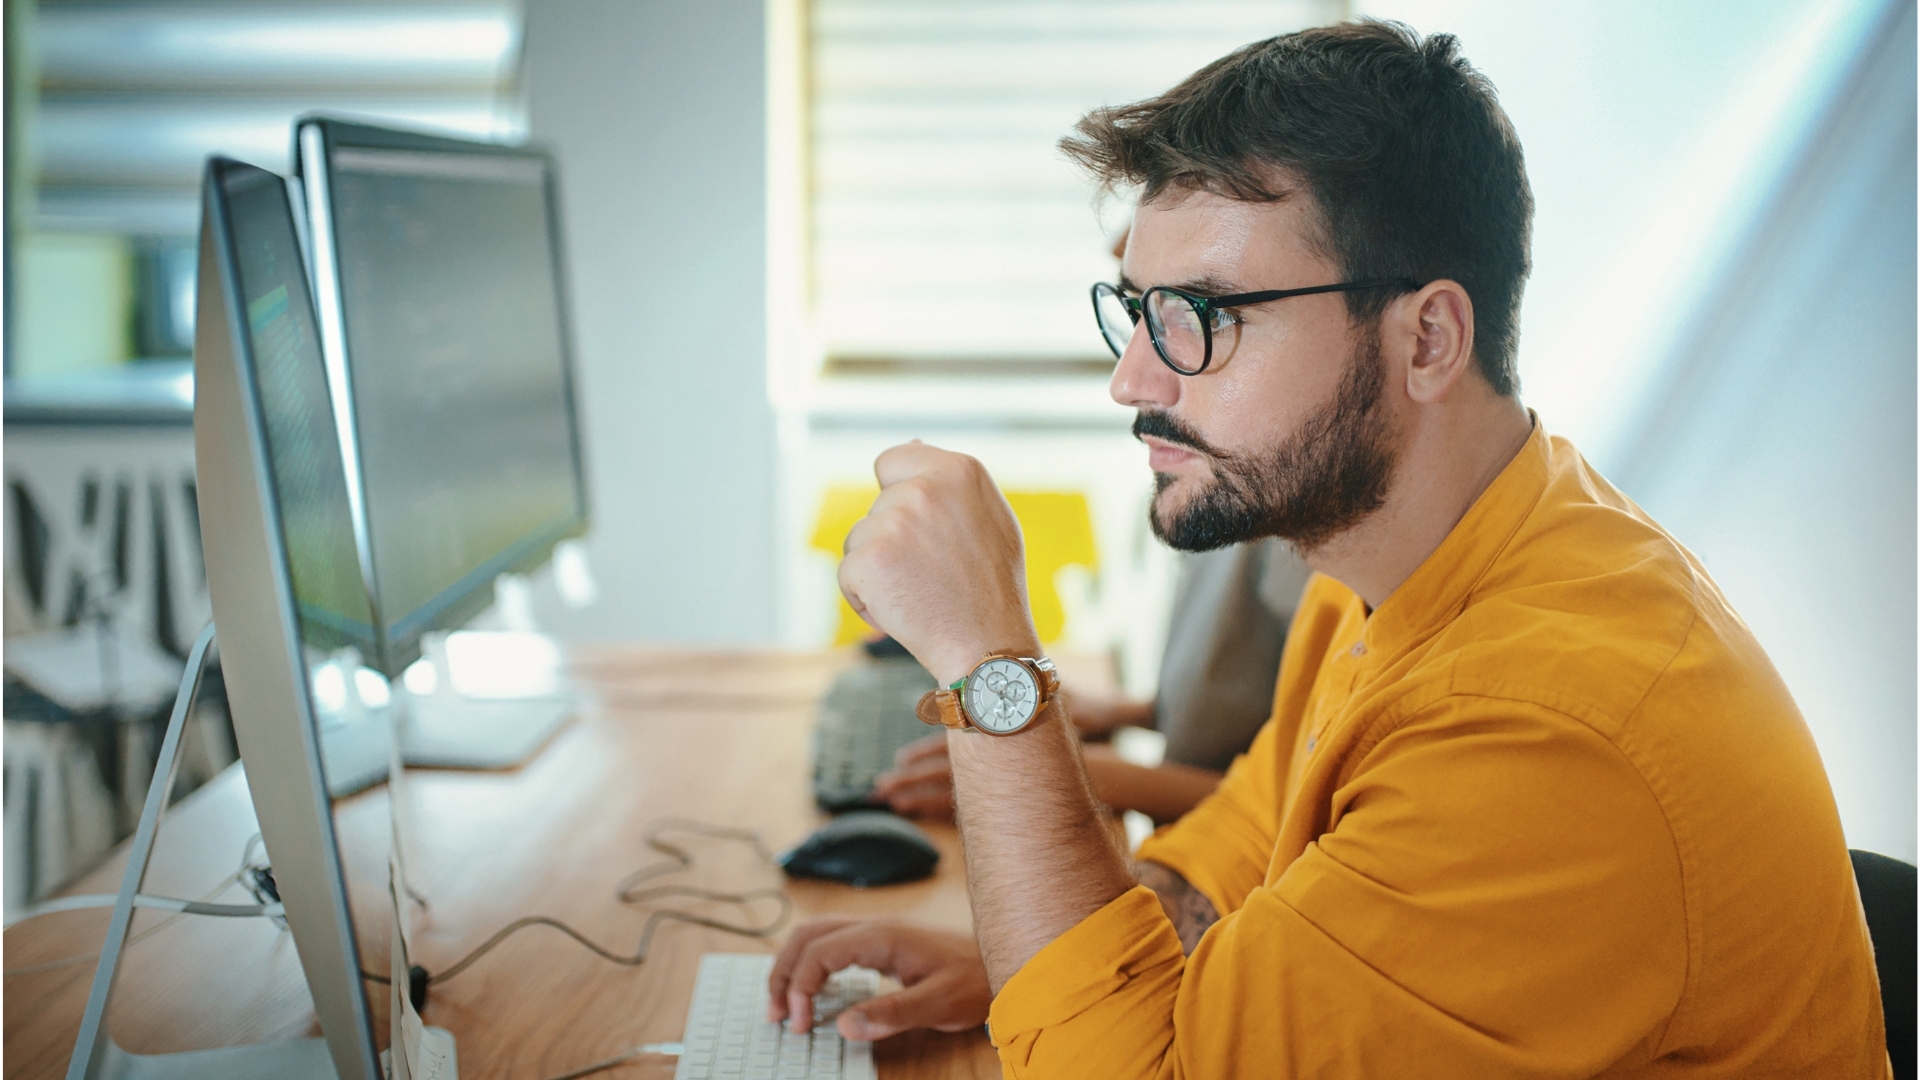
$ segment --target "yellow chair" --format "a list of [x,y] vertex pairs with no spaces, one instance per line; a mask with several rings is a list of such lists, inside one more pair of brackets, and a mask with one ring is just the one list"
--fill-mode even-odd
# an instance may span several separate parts
[[[1043,642],[1059,641],[1065,626],[1065,611],[1055,584],[1055,575],[1066,566],[1077,565],[1097,574],[1098,560],[1089,508],[1084,493],[1055,491],[1006,491],[1006,496],[1023,530],[1029,597],[1037,632]],[[831,485],[825,492],[809,545],[837,559],[842,555],[845,539],[853,524],[865,515],[878,493],[878,485]],[[872,631],[841,596],[834,645],[850,644],[868,636]]]

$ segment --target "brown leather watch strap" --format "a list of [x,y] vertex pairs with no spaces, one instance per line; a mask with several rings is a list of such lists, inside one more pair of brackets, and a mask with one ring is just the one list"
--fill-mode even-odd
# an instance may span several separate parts
[[925,693],[916,705],[915,715],[926,724],[965,730],[973,726],[961,706],[959,692],[952,689],[939,689]]
[[[923,695],[916,705],[915,714],[922,722],[932,726],[943,726],[958,730],[985,730],[974,724],[964,708],[961,696],[966,682],[965,678],[952,687],[933,690]],[[1040,697],[1033,715],[1033,720],[1038,720],[1042,712],[1057,700],[1060,682],[1057,672],[1049,660],[1022,657],[1012,652],[989,653],[980,663],[996,659],[1013,660],[1027,667],[1038,676]]]

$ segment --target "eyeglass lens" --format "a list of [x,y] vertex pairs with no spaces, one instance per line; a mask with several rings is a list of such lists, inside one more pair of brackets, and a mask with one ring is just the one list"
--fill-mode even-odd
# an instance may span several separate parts
[[1102,334],[1110,348],[1117,357],[1123,354],[1129,342],[1134,329],[1134,319],[1121,295],[1110,286],[1101,285],[1094,290],[1094,305]]
[[[1200,313],[1190,299],[1176,292],[1150,288],[1137,304],[1145,316],[1151,339],[1160,357],[1176,370],[1184,374],[1197,374],[1208,365],[1211,341]],[[1093,304],[1103,337],[1116,357],[1123,355],[1133,335],[1138,317],[1124,296],[1112,284],[1100,283],[1093,288]]]
[[1143,298],[1144,311],[1153,338],[1165,359],[1176,369],[1191,373],[1203,369],[1208,358],[1208,339],[1199,314],[1188,299],[1180,294],[1151,288]]

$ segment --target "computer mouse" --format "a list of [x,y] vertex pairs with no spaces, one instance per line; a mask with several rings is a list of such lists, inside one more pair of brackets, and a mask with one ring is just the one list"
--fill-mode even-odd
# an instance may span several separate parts
[[837,881],[861,887],[908,882],[929,877],[940,857],[937,850],[918,827],[886,811],[854,811],[834,818],[780,857],[780,865],[789,876]]
[[893,637],[885,635],[862,641],[862,648],[869,657],[875,659],[910,659],[913,655]]

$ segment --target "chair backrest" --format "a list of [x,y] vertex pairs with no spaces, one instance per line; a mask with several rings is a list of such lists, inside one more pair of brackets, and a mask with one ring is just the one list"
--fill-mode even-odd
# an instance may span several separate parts
[[[1008,491],[1004,493],[1023,530],[1029,599],[1037,633],[1044,644],[1060,640],[1066,626],[1066,610],[1056,586],[1056,575],[1067,566],[1080,566],[1097,574],[1099,563],[1088,499],[1081,491]],[[838,559],[850,528],[867,513],[879,490],[873,484],[845,484],[829,486],[824,495],[809,546]],[[835,646],[856,642],[872,632],[842,597],[834,642]]]
[[122,638],[142,640],[181,658],[210,616],[200,544],[191,428],[185,425],[92,425],[10,424],[5,437],[6,529],[5,575],[8,598],[9,633],[47,631],[104,616]]
[[1896,1080],[1911,1080],[1915,1076],[1916,978],[1916,866],[1867,851],[1854,850],[1850,853],[1875,954],[1886,1023],[1888,1049]]

